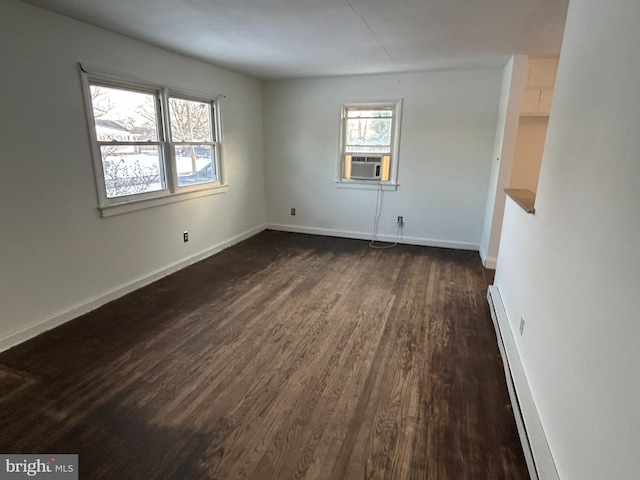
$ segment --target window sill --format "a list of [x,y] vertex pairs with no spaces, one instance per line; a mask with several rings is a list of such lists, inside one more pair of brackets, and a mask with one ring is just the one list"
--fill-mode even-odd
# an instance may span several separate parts
[[369,181],[365,180],[361,181],[348,180],[350,181],[342,180],[337,180],[335,181],[337,188],[351,189],[370,190],[376,190],[380,189],[383,191],[396,191],[399,185],[396,183],[387,182]]
[[160,197],[138,200],[99,207],[102,217],[109,217],[122,214],[163,205],[224,193],[228,190],[228,185],[220,185],[214,187],[193,191],[175,193]]

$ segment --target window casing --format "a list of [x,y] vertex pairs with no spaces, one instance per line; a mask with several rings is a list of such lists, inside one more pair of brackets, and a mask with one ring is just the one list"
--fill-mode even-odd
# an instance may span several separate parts
[[397,175],[400,123],[402,100],[396,100],[385,102],[366,102],[342,105],[338,182],[343,186],[365,187],[378,184],[396,187],[397,183]]
[[219,105],[217,100],[186,92],[124,80],[105,75],[86,73],[83,69],[83,78],[99,205],[103,217],[124,212],[225,191],[221,175],[221,140]]

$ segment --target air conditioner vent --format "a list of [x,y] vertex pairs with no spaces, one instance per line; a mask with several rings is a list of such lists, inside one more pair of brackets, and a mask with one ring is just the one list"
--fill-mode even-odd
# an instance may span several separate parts
[[381,156],[352,156],[352,161],[355,162],[371,162],[380,163],[381,159]]

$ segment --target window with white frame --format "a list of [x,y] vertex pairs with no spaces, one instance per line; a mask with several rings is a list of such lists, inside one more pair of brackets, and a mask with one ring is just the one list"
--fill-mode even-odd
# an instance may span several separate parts
[[217,145],[214,141],[214,134],[212,108],[212,103],[175,97],[169,97],[170,137],[173,156],[176,160],[178,175],[178,183],[180,187],[187,185],[217,181],[217,169],[215,168],[216,150]]
[[386,182],[395,184],[397,176],[397,164],[401,100],[387,103],[371,103],[345,104],[342,109],[342,120],[340,154],[340,181],[345,182],[363,183],[370,182]]
[[220,146],[218,104],[216,100],[175,91],[162,87],[157,87],[113,79],[108,77],[85,74],[85,92],[88,97],[87,108],[93,145],[94,162],[100,209],[163,198],[165,204],[168,197],[213,189],[221,186],[220,175]]

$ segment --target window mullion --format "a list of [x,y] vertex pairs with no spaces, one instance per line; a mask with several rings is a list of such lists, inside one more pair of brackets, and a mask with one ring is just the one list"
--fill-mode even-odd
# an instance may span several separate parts
[[166,171],[167,185],[172,194],[177,191],[177,168],[175,155],[172,147],[170,123],[169,100],[168,90],[164,88],[160,90],[159,101],[159,106],[161,114],[161,137],[163,140],[163,152],[165,159],[165,167]]

